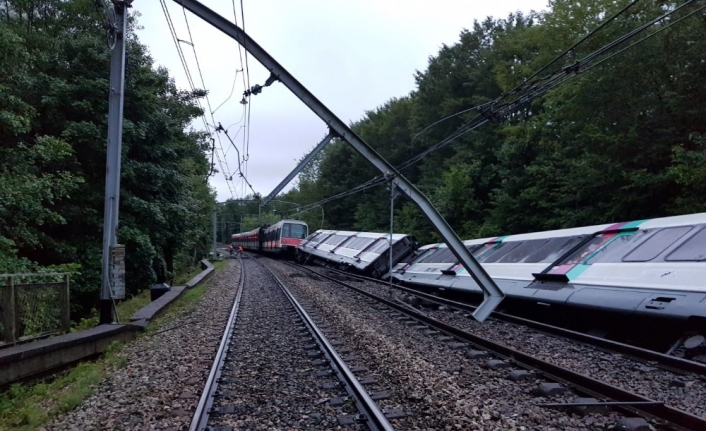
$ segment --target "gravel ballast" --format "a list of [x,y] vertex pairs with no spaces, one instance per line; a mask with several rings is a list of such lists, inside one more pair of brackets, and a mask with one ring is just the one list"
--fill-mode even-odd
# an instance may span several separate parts
[[[481,324],[471,317],[467,311],[454,310],[443,306],[430,308],[416,307],[429,316],[474,334],[530,354],[540,359],[586,375],[654,400],[706,419],[706,381],[691,373],[677,373],[615,353],[609,352],[567,340],[523,326],[490,319]],[[382,284],[368,281],[354,281],[352,285],[377,295],[389,296],[388,287]],[[392,288],[392,299],[410,303],[410,295]],[[315,272],[329,273],[325,269],[312,267]]]
[[207,290],[199,301],[186,307],[164,325],[128,344],[119,354],[126,359],[125,365],[114,371],[95,388],[95,392],[77,408],[57,418],[43,429],[50,430],[187,430],[209,372],[212,361],[235,297],[240,268],[238,260],[228,260],[227,268],[217,272],[206,282]]
[[272,278],[254,259],[244,259],[245,284],[231,344],[229,368],[221,376],[231,381],[219,383],[218,390],[236,392],[232,397],[216,397],[213,405],[219,408],[234,407],[234,413],[210,416],[210,426],[228,426],[238,429],[256,430],[295,429],[321,430],[326,429],[358,429],[338,427],[338,415],[353,414],[358,412],[350,405],[335,409],[328,404],[329,398],[344,395],[335,391],[323,389],[322,383],[336,379],[319,377],[315,374],[325,368],[313,365],[313,360],[307,356],[311,351],[303,348],[314,341],[307,331],[300,330],[302,326],[293,307]]
[[[706,418],[706,380],[692,373],[678,373],[615,353],[576,343],[523,326],[490,319],[483,323],[479,323],[465,312],[442,307],[422,308],[429,316],[469,332],[531,354],[540,359],[570,369],[643,396],[666,404],[699,417]],[[378,283],[363,281],[354,285],[373,294],[387,293],[388,288]],[[409,296],[393,289],[393,298],[402,301],[409,301]]]
[[580,416],[536,406],[539,402],[565,402],[575,399],[575,395],[568,393],[549,399],[537,396],[538,384],[547,382],[536,374],[519,381],[508,380],[511,368],[487,369],[488,360],[495,358],[472,359],[467,356],[467,347],[454,344],[460,340],[443,338],[417,323],[401,321],[400,314],[383,311],[377,304],[328,281],[318,280],[304,272],[273,260],[266,260],[268,266],[276,270],[298,298],[329,324],[342,341],[360,356],[372,375],[382,380],[392,395],[389,402],[411,414],[393,422],[397,429],[439,429],[443,430],[466,429],[550,430],[601,429],[616,422],[620,416],[614,412],[596,412]]

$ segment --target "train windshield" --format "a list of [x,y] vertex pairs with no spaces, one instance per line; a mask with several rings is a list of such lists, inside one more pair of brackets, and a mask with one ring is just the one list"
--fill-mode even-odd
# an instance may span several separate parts
[[282,236],[286,238],[302,239],[306,238],[307,234],[307,225],[297,224],[285,223],[283,226],[283,231]]

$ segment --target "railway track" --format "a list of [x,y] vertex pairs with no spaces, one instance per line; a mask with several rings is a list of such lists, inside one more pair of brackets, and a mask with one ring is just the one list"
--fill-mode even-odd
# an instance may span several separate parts
[[395,413],[381,410],[374,400],[385,399],[385,394],[370,393],[356,373],[358,369],[347,361],[343,351],[333,346],[341,344],[326,335],[326,327],[316,322],[279,278],[257,260],[244,255],[237,295],[211,370],[190,426],[190,430],[226,431],[236,429],[261,427],[272,428],[333,429],[364,429],[389,431],[394,429],[387,418]]
[[[631,384],[629,372],[620,384],[607,382],[600,378],[600,372],[595,374],[573,369],[571,364],[560,359],[550,360],[541,357],[536,343],[530,345],[538,349],[527,354],[526,350],[509,346],[499,341],[515,336],[505,333],[495,337],[478,335],[489,327],[476,327],[472,333],[464,327],[475,323],[455,310],[418,310],[399,299],[399,293],[418,294],[412,292],[381,294],[379,281],[373,286],[356,286],[340,280],[341,274],[330,274],[324,269],[313,270],[309,268],[278,261],[272,265],[286,265],[293,270],[315,276],[363,296],[376,304],[382,304],[401,314],[387,319],[392,321],[401,319],[408,326],[414,326],[426,332],[435,331],[443,335],[437,336],[449,345],[467,343],[467,356],[477,361],[483,361],[486,368],[505,369],[508,378],[520,380],[542,376],[545,381],[538,384],[539,392],[564,394],[561,402],[538,401],[534,404],[544,409],[559,409],[577,412],[596,411],[606,409],[620,413],[625,418],[617,419],[618,429],[646,429],[648,422],[660,429],[680,429],[701,430],[706,429],[706,413],[703,409],[705,385],[699,364],[677,358],[655,356],[653,351],[631,350],[623,345],[619,347],[624,354],[617,355],[614,350],[609,367],[614,366],[621,372],[631,358],[623,357],[628,354],[638,360],[639,369],[631,369],[635,375],[643,375],[638,384]],[[670,392],[665,399],[660,400],[639,394],[641,384],[651,382],[657,390],[664,385],[662,373],[671,373],[678,378],[667,383]],[[595,355],[596,362],[601,362],[610,346],[602,345],[600,350],[574,343],[572,349],[581,354]],[[463,308],[455,304],[448,304],[444,307]],[[679,405],[679,401],[686,402],[693,398],[688,405]],[[439,298],[425,298],[438,302]],[[583,339],[581,343],[588,344],[589,340]]]
[[[496,311],[492,313],[491,320],[532,328],[543,333],[554,335],[575,342],[595,347],[610,352],[625,355],[637,360],[669,370],[681,373],[690,373],[706,377],[706,364],[666,354],[624,343],[591,335],[552,325]],[[393,288],[400,293],[410,295],[418,298],[417,304],[425,301],[463,312],[473,313],[477,308],[473,305],[437,296],[393,283]],[[326,268],[327,271],[345,278],[358,280],[385,288],[389,288],[389,283],[378,279],[347,273],[336,269]]]

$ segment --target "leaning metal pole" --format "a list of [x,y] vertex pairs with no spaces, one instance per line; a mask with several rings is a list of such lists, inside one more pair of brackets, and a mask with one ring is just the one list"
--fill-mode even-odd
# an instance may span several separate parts
[[260,202],[260,207],[264,206],[268,203],[299,173],[308,163],[312,161],[317,154],[333,139],[334,135],[333,133],[329,132],[325,138],[308,154],[299,163],[292,172],[285,177],[273,190],[271,193]]
[[126,2],[116,1],[114,5],[116,19],[115,23],[116,37],[115,45],[112,49],[109,98],[108,136],[105,193],[101,288],[100,301],[100,313],[99,320],[101,324],[110,324],[113,320],[113,309],[110,270],[110,248],[117,243],[117,234],[120,192],[121,152],[122,137],[123,103],[125,75],[125,53],[127,25],[126,15],[127,11]]
[[505,296],[482,266],[478,263],[453,230],[428,199],[409,181],[371,147],[358,136],[340,119],[311,93],[282,66],[240,28],[236,25],[195,0],[173,0],[199,17],[234,39],[266,68],[271,72],[270,82],[274,77],[281,82],[328,125],[330,129],[347,142],[360,154],[370,162],[415,203],[429,220],[452,252],[484,292],[484,300],[472,315],[479,321],[485,320]]

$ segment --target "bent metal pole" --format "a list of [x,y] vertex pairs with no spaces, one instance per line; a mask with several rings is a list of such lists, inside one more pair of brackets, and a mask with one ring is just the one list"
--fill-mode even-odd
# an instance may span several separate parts
[[292,172],[285,177],[273,190],[271,193],[260,202],[260,206],[263,207],[277,196],[277,195],[306,165],[312,161],[329,142],[333,139],[334,135],[333,133],[329,132],[325,138],[308,154],[302,159]]
[[472,276],[484,293],[485,299],[472,315],[479,321],[484,321],[503,299],[504,294],[473,256],[446,221],[427,198],[409,181],[355,133],[339,118],[311,93],[282,66],[239,27],[195,0],[173,0],[194,14],[237,41],[249,53],[271,72],[268,84],[277,79],[327,124],[330,129],[347,142],[360,154],[371,163],[415,203],[429,220],[467,272]]

